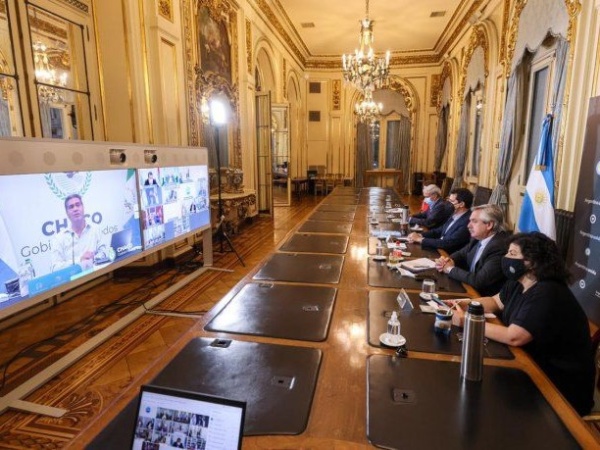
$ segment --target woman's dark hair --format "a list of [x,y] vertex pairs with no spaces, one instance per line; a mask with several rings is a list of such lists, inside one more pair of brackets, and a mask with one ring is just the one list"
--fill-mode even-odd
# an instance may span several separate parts
[[570,274],[566,267],[555,242],[544,234],[539,232],[532,232],[528,233],[518,233],[512,236],[508,240],[508,244],[515,244],[520,248],[525,260],[530,262],[531,266],[531,270],[538,281],[551,279],[565,282],[569,281]]

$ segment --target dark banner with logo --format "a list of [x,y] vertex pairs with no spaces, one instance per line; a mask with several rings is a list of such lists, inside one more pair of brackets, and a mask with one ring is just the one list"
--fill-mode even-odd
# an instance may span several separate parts
[[573,276],[571,289],[584,309],[590,320],[596,324],[600,325],[600,97],[591,98],[589,109],[577,191],[574,215],[574,231],[573,248],[570,267]]

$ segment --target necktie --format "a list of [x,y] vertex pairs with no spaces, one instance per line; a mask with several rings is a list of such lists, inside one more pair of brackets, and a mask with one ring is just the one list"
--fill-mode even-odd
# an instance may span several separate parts
[[453,216],[448,220],[448,223],[444,230],[442,234],[441,239],[445,238],[444,237],[448,232],[448,231],[452,226],[455,220]]
[[471,263],[470,270],[472,272],[474,272],[475,267],[481,255],[483,248],[482,243],[483,242],[479,241],[476,247],[477,247],[474,257]]

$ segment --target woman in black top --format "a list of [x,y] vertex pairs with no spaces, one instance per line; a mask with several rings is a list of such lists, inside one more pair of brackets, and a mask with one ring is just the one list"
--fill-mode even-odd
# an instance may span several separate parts
[[[593,396],[595,371],[593,354],[587,317],[567,285],[569,274],[561,258],[556,243],[540,232],[516,234],[509,239],[509,249],[502,261],[502,269],[508,280],[496,296],[479,299],[487,312],[492,312],[498,315],[503,324],[486,323],[485,337],[510,345],[523,347],[580,415],[588,414],[593,404]],[[455,324],[461,326],[464,322],[464,311],[459,307],[453,319]]]

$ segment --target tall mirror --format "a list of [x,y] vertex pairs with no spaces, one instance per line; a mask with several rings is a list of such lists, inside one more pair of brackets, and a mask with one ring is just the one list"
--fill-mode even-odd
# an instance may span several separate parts
[[36,88],[43,137],[63,139],[93,139],[91,104],[87,71],[85,63],[86,59],[84,44],[84,27],[71,21],[32,4],[28,4],[27,11],[35,77],[34,83]]
[[288,206],[291,204],[290,155],[289,111],[289,106],[282,104],[272,104],[271,111],[272,116],[271,120],[272,158],[272,169],[273,197],[274,205],[279,206]]

